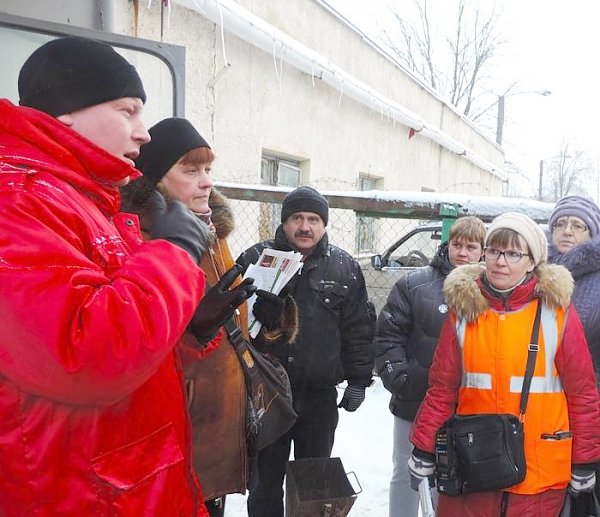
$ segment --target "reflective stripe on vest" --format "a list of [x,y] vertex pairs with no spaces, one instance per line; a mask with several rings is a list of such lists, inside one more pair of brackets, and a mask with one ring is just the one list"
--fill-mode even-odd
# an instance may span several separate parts
[[[559,393],[563,391],[561,382],[559,377],[553,375],[554,368],[553,367],[557,351],[558,345],[557,321],[555,312],[544,304],[541,313],[541,332],[543,333],[545,350],[545,376],[541,377],[533,377],[531,382],[530,393]],[[492,390],[492,375],[489,373],[467,372],[463,372],[462,377],[461,386],[465,388],[470,388],[484,390]],[[464,318],[456,321],[456,330],[458,338],[458,343],[462,350],[464,344],[466,325],[466,321]],[[510,393],[521,393],[524,376],[512,376],[510,379]]]

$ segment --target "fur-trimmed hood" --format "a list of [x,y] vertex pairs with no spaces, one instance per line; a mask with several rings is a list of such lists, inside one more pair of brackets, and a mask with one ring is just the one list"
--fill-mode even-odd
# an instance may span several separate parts
[[[485,269],[483,264],[458,266],[449,274],[444,283],[443,290],[448,306],[460,319],[464,318],[470,322],[478,318],[484,311],[493,306],[503,304],[501,300],[497,299],[483,286],[482,279]],[[523,284],[516,287],[503,305],[515,310],[533,298],[539,296],[550,308],[567,307],[570,303],[574,287],[573,278],[567,269],[562,266],[543,263],[535,268],[531,279]]]
[[228,199],[219,191],[213,187],[209,199],[209,206],[212,211],[211,220],[216,230],[217,237],[221,239],[226,239],[233,231],[235,227],[233,210],[232,210]]

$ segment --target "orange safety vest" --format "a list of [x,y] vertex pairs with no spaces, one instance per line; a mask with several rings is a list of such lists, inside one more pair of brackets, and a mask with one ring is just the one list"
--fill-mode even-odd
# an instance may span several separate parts
[[[501,413],[519,414],[520,397],[536,308],[536,302],[531,302],[515,312],[504,312],[488,309],[473,322],[468,323],[453,316],[462,353],[462,378],[456,414]],[[554,359],[560,346],[566,314],[565,309],[551,309],[543,305],[541,315],[541,325],[538,343],[539,347],[524,422],[525,448],[527,471],[524,481],[506,490],[521,494],[535,494],[550,489],[565,488],[570,480],[572,438],[568,437],[558,440],[543,437],[561,431],[570,431],[567,404]]]

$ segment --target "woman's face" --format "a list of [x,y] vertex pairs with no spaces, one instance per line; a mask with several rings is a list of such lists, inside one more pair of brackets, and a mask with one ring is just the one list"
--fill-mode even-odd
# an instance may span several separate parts
[[168,197],[181,201],[191,210],[198,213],[206,213],[209,209],[208,201],[213,183],[212,179],[210,175],[211,169],[211,163],[195,164],[184,164],[178,161],[169,170],[159,183],[160,188]]
[[499,290],[505,290],[510,289],[519,284],[525,275],[533,270],[534,266],[534,261],[529,255],[529,250],[523,239],[519,238],[513,245],[505,247],[493,245],[493,240],[485,249],[484,255],[486,270],[486,276],[490,284],[495,288]]
[[576,216],[564,216],[557,219],[553,225],[552,230],[552,240],[555,247],[562,253],[566,253],[577,245],[590,239],[591,237],[589,229],[583,220]]

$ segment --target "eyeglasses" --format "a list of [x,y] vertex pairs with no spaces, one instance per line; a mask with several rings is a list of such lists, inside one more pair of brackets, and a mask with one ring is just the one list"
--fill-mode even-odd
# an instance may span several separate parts
[[560,220],[552,226],[553,230],[565,231],[569,226],[574,233],[582,233],[587,231],[588,227],[586,224],[575,221],[564,220]]
[[513,250],[509,250],[501,251],[495,248],[484,248],[484,254],[485,258],[491,260],[498,260],[502,255],[507,262],[512,263],[517,263],[525,256],[530,256],[530,253],[524,253],[520,251]]

